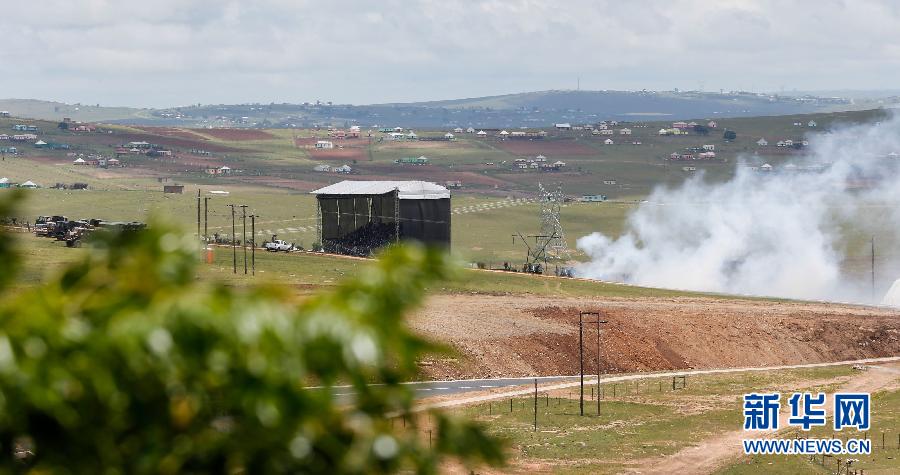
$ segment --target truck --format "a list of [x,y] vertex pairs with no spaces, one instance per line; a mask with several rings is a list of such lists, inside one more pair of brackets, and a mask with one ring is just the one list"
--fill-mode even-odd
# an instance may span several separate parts
[[294,245],[283,240],[273,239],[273,240],[264,244],[264,248],[268,251],[272,252],[276,252],[281,251],[288,252],[296,249]]

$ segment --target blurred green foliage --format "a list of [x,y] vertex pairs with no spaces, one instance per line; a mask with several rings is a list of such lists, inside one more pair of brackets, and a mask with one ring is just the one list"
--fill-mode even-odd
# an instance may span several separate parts
[[[406,311],[418,303],[427,284],[448,277],[444,254],[414,246],[392,249],[370,268],[330,292],[300,301],[288,288],[250,286],[235,288],[196,279],[197,245],[194,239],[158,222],[143,232],[97,235],[86,257],[37,287],[14,295],[2,294],[0,320],[0,472],[67,473],[375,473],[408,470],[427,473],[437,471],[444,456],[457,457],[467,464],[503,462],[502,446],[471,422],[455,420],[436,412],[431,414],[433,444],[416,428],[418,418],[410,418],[403,429],[390,418],[410,414],[414,397],[402,383],[415,375],[418,356],[441,349],[411,333],[402,320]],[[0,263],[16,262],[10,236],[0,234]],[[341,404],[329,386],[348,383],[357,396]],[[11,202],[0,203],[0,215],[10,212]],[[14,267],[7,266],[5,275],[7,283]]]

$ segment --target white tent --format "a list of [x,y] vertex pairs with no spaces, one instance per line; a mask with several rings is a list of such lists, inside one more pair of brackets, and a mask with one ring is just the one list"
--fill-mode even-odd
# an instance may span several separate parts
[[40,186],[35,183],[29,180],[20,185],[20,188],[37,188]]
[[82,165],[86,163],[86,161],[82,158],[79,157],[72,162],[77,165]]
[[9,179],[7,177],[3,177],[1,178],[0,179],[0,184],[4,184],[9,183]]

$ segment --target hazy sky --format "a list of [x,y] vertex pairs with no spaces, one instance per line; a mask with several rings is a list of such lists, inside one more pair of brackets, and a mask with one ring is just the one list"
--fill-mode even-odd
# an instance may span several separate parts
[[580,1],[533,0],[513,1],[442,0],[405,1],[203,0],[0,0],[0,66],[0,97],[46,99],[107,105],[161,106],[207,103],[330,101],[345,103],[367,103],[455,98],[547,89],[574,89],[579,76],[582,89],[744,89],[749,90],[897,88],[900,69],[900,2],[889,0],[814,0],[802,1],[750,0]]

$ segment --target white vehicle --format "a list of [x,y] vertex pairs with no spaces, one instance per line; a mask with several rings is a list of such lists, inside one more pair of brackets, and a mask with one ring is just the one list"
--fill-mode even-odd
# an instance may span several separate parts
[[266,242],[264,247],[267,251],[276,252],[281,251],[288,252],[296,249],[292,244],[291,244],[283,240],[273,240],[270,242]]

